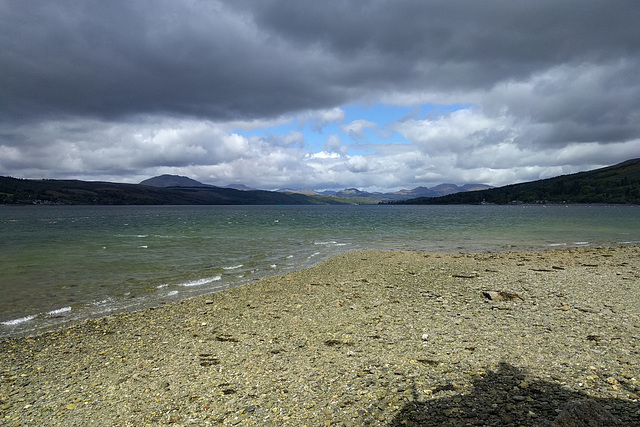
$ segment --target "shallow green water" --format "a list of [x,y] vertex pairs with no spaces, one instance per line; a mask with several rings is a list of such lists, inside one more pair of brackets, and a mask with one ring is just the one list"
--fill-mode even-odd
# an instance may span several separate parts
[[230,286],[241,285],[264,276],[278,274],[312,265],[337,253],[358,249],[384,249],[450,253],[542,249],[562,247],[633,244],[640,242],[640,206],[530,206],[386,206],[56,206],[0,206],[0,338],[35,332],[87,317],[137,309],[208,293]]

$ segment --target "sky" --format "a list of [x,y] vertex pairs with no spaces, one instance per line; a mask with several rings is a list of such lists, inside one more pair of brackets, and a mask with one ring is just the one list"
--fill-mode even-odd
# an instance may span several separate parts
[[366,191],[387,191],[448,183],[481,183],[497,186],[546,178],[610,165],[640,156],[640,8],[638,0],[334,0],[323,2],[315,0],[0,0],[0,175],[24,178],[77,179],[136,183],[159,174],[178,174],[214,185],[243,184],[257,189],[339,189],[355,187]]

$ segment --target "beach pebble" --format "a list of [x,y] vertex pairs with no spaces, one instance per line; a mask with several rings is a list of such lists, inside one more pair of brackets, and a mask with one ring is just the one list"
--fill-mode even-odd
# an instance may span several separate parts
[[484,297],[490,300],[497,301],[502,301],[523,300],[519,295],[513,293],[502,291],[483,291],[482,293]]

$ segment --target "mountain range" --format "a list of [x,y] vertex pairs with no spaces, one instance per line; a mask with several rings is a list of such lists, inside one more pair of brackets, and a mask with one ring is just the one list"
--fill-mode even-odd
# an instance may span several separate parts
[[[421,186],[410,190],[405,189],[390,193],[374,192],[368,192],[353,188],[349,188],[338,191],[325,191],[319,192],[312,189],[281,189],[277,192],[291,194],[301,194],[311,196],[333,196],[338,199],[361,199],[360,202],[377,203],[381,201],[402,200],[420,197],[438,197],[460,192],[484,190],[493,187],[482,184],[467,184],[460,186],[453,184],[441,184],[431,188]],[[211,185],[202,183],[193,179],[183,176],[166,174],[147,179],[139,183],[142,185],[164,188],[187,187],[202,188],[206,187],[213,188],[221,188]],[[254,191],[256,190],[240,184],[233,184],[225,187],[245,191]]]
[[465,184],[461,186],[444,183],[430,188],[421,186],[409,190],[405,189],[390,193],[383,193],[377,192],[371,193],[352,188],[347,189],[336,192],[325,191],[319,194],[329,194],[344,197],[356,197],[371,198],[385,200],[402,200],[421,197],[438,197],[461,192],[476,191],[492,188],[491,186],[483,184]]
[[632,159],[613,166],[547,179],[493,188],[480,184],[469,184],[461,186],[450,184],[442,184],[431,188],[423,187],[391,193],[369,193],[353,188],[335,192],[318,193],[312,190],[294,190],[268,191],[251,189],[241,184],[226,188],[204,184],[187,177],[172,175],[163,175],[134,184],[71,180],[37,180],[0,177],[0,204],[44,204],[147,205],[204,205],[329,204],[401,203],[412,204],[461,204],[556,203],[617,203],[640,204],[640,159]]

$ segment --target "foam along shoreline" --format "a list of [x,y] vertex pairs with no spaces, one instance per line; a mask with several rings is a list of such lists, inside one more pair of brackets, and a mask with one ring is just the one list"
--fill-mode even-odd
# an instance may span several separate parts
[[35,319],[40,316],[45,317],[56,317],[61,316],[72,311],[72,306],[66,306],[61,308],[52,310],[45,313],[39,314],[29,315],[14,319],[12,319],[0,322],[3,326],[14,326],[29,322]]
[[1,324],[2,324],[6,326],[13,326],[30,321],[36,318],[38,316],[36,315],[29,315],[27,316],[26,316],[1,322]]
[[[11,319],[0,321],[0,340],[29,335],[42,334],[55,329],[68,327],[86,317],[97,318],[115,313],[125,313],[129,311],[136,311],[150,306],[152,301],[158,304],[171,303],[166,298],[174,297],[200,287],[208,286],[207,291],[216,292],[227,288],[232,284],[222,281],[222,275],[217,275],[195,280],[191,280],[175,284],[163,284],[155,287],[157,292],[149,295],[145,295],[133,298],[127,303],[114,297],[110,297],[103,300],[77,304],[47,311],[24,315]],[[162,291],[170,286],[171,290]],[[119,296],[127,298],[129,294]]]
[[588,399],[609,411],[623,425],[640,425],[640,246],[563,249],[541,252],[522,252],[449,255],[369,251],[340,254],[311,268],[149,310],[94,320],[39,336],[14,339],[0,343],[0,416],[8,425],[61,423],[71,425],[131,425],[172,423],[207,425],[479,425],[550,425],[568,401]]

